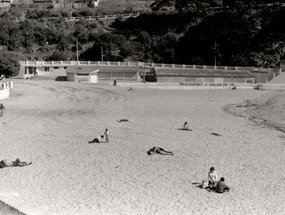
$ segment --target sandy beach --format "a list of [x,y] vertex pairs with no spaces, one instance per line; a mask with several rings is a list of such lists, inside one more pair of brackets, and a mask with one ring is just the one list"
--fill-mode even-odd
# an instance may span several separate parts
[[[14,85],[9,99],[2,101],[6,109],[4,116],[0,118],[0,139],[1,145],[0,158],[10,160],[20,159],[27,162],[32,161],[32,166],[5,168],[1,169],[1,183],[0,200],[29,215],[183,215],[194,214],[269,215],[284,214],[285,170],[284,97],[285,91],[239,90],[177,90],[139,88],[129,91],[124,87],[100,84],[27,80],[14,80]],[[227,183],[231,188],[230,192],[220,194],[199,188],[198,185],[205,179],[211,166],[215,167],[219,177],[225,177]],[[174,156],[149,155],[145,152],[154,146],[159,146],[174,152]],[[107,127],[110,131],[110,143],[88,144],[89,141],[102,134]],[[187,132],[178,130],[186,120],[193,131]],[[129,118],[130,122],[116,122],[122,118]],[[212,131],[222,136],[211,135]]]

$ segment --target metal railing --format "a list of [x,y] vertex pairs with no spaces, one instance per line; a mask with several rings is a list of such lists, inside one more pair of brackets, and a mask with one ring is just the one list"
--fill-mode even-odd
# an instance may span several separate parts
[[196,65],[172,64],[156,63],[134,62],[125,62],[95,61],[20,61],[21,66],[42,67],[47,67],[52,66],[56,67],[75,66],[125,66],[149,68],[157,67],[158,68],[168,68],[179,69],[183,68],[188,69],[195,69],[214,70],[218,70],[239,71],[261,71],[268,72],[273,70],[270,68],[245,67],[221,66]]
[[100,20],[115,19],[119,18],[126,19],[133,17],[134,17],[134,18],[139,16],[139,13],[131,13],[127,14],[119,14],[109,15],[93,16],[77,17],[69,17],[65,18],[65,21],[70,21],[68,22],[83,20],[89,21],[94,20]]

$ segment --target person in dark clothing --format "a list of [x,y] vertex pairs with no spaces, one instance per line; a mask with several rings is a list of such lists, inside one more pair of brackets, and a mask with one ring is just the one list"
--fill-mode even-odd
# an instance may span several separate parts
[[0,107],[0,116],[3,116],[4,114],[4,112],[5,108],[3,104],[1,102]]
[[103,138],[105,137],[102,135],[98,137],[97,136],[94,140],[87,142],[90,143],[101,143]]
[[225,191],[229,191],[230,189],[230,187],[229,186],[225,184],[225,180],[222,176],[220,180],[217,184],[216,189],[217,194],[218,193],[224,193]]
[[154,145],[154,147],[150,149],[147,153],[149,155],[157,154],[164,155],[174,155],[173,152],[164,150],[164,149],[160,147],[155,147]]
[[125,118],[118,120],[116,121],[118,122],[129,122],[129,120]]

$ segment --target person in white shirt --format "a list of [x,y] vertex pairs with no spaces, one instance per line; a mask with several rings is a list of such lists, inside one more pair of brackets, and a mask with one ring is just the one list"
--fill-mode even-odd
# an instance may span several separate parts
[[105,129],[104,136],[105,134],[105,139],[108,144],[109,141],[109,130],[107,129]]
[[211,188],[216,187],[216,185],[218,181],[218,177],[214,167],[211,167],[209,173],[208,172],[209,186]]

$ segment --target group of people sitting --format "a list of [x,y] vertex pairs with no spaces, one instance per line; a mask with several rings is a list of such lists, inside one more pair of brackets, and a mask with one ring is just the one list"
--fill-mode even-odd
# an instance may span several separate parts
[[214,167],[211,167],[208,173],[208,186],[205,188],[209,189],[214,190],[218,193],[223,193],[230,190],[230,188],[229,186],[225,184],[225,178],[223,177],[220,178],[220,180],[218,180],[218,176],[216,172]]
[[29,165],[33,164],[31,163],[33,162],[26,163],[28,162],[22,162],[18,157],[15,161],[11,161],[3,160],[0,161],[0,168],[9,167],[17,167],[17,166],[21,167]]

